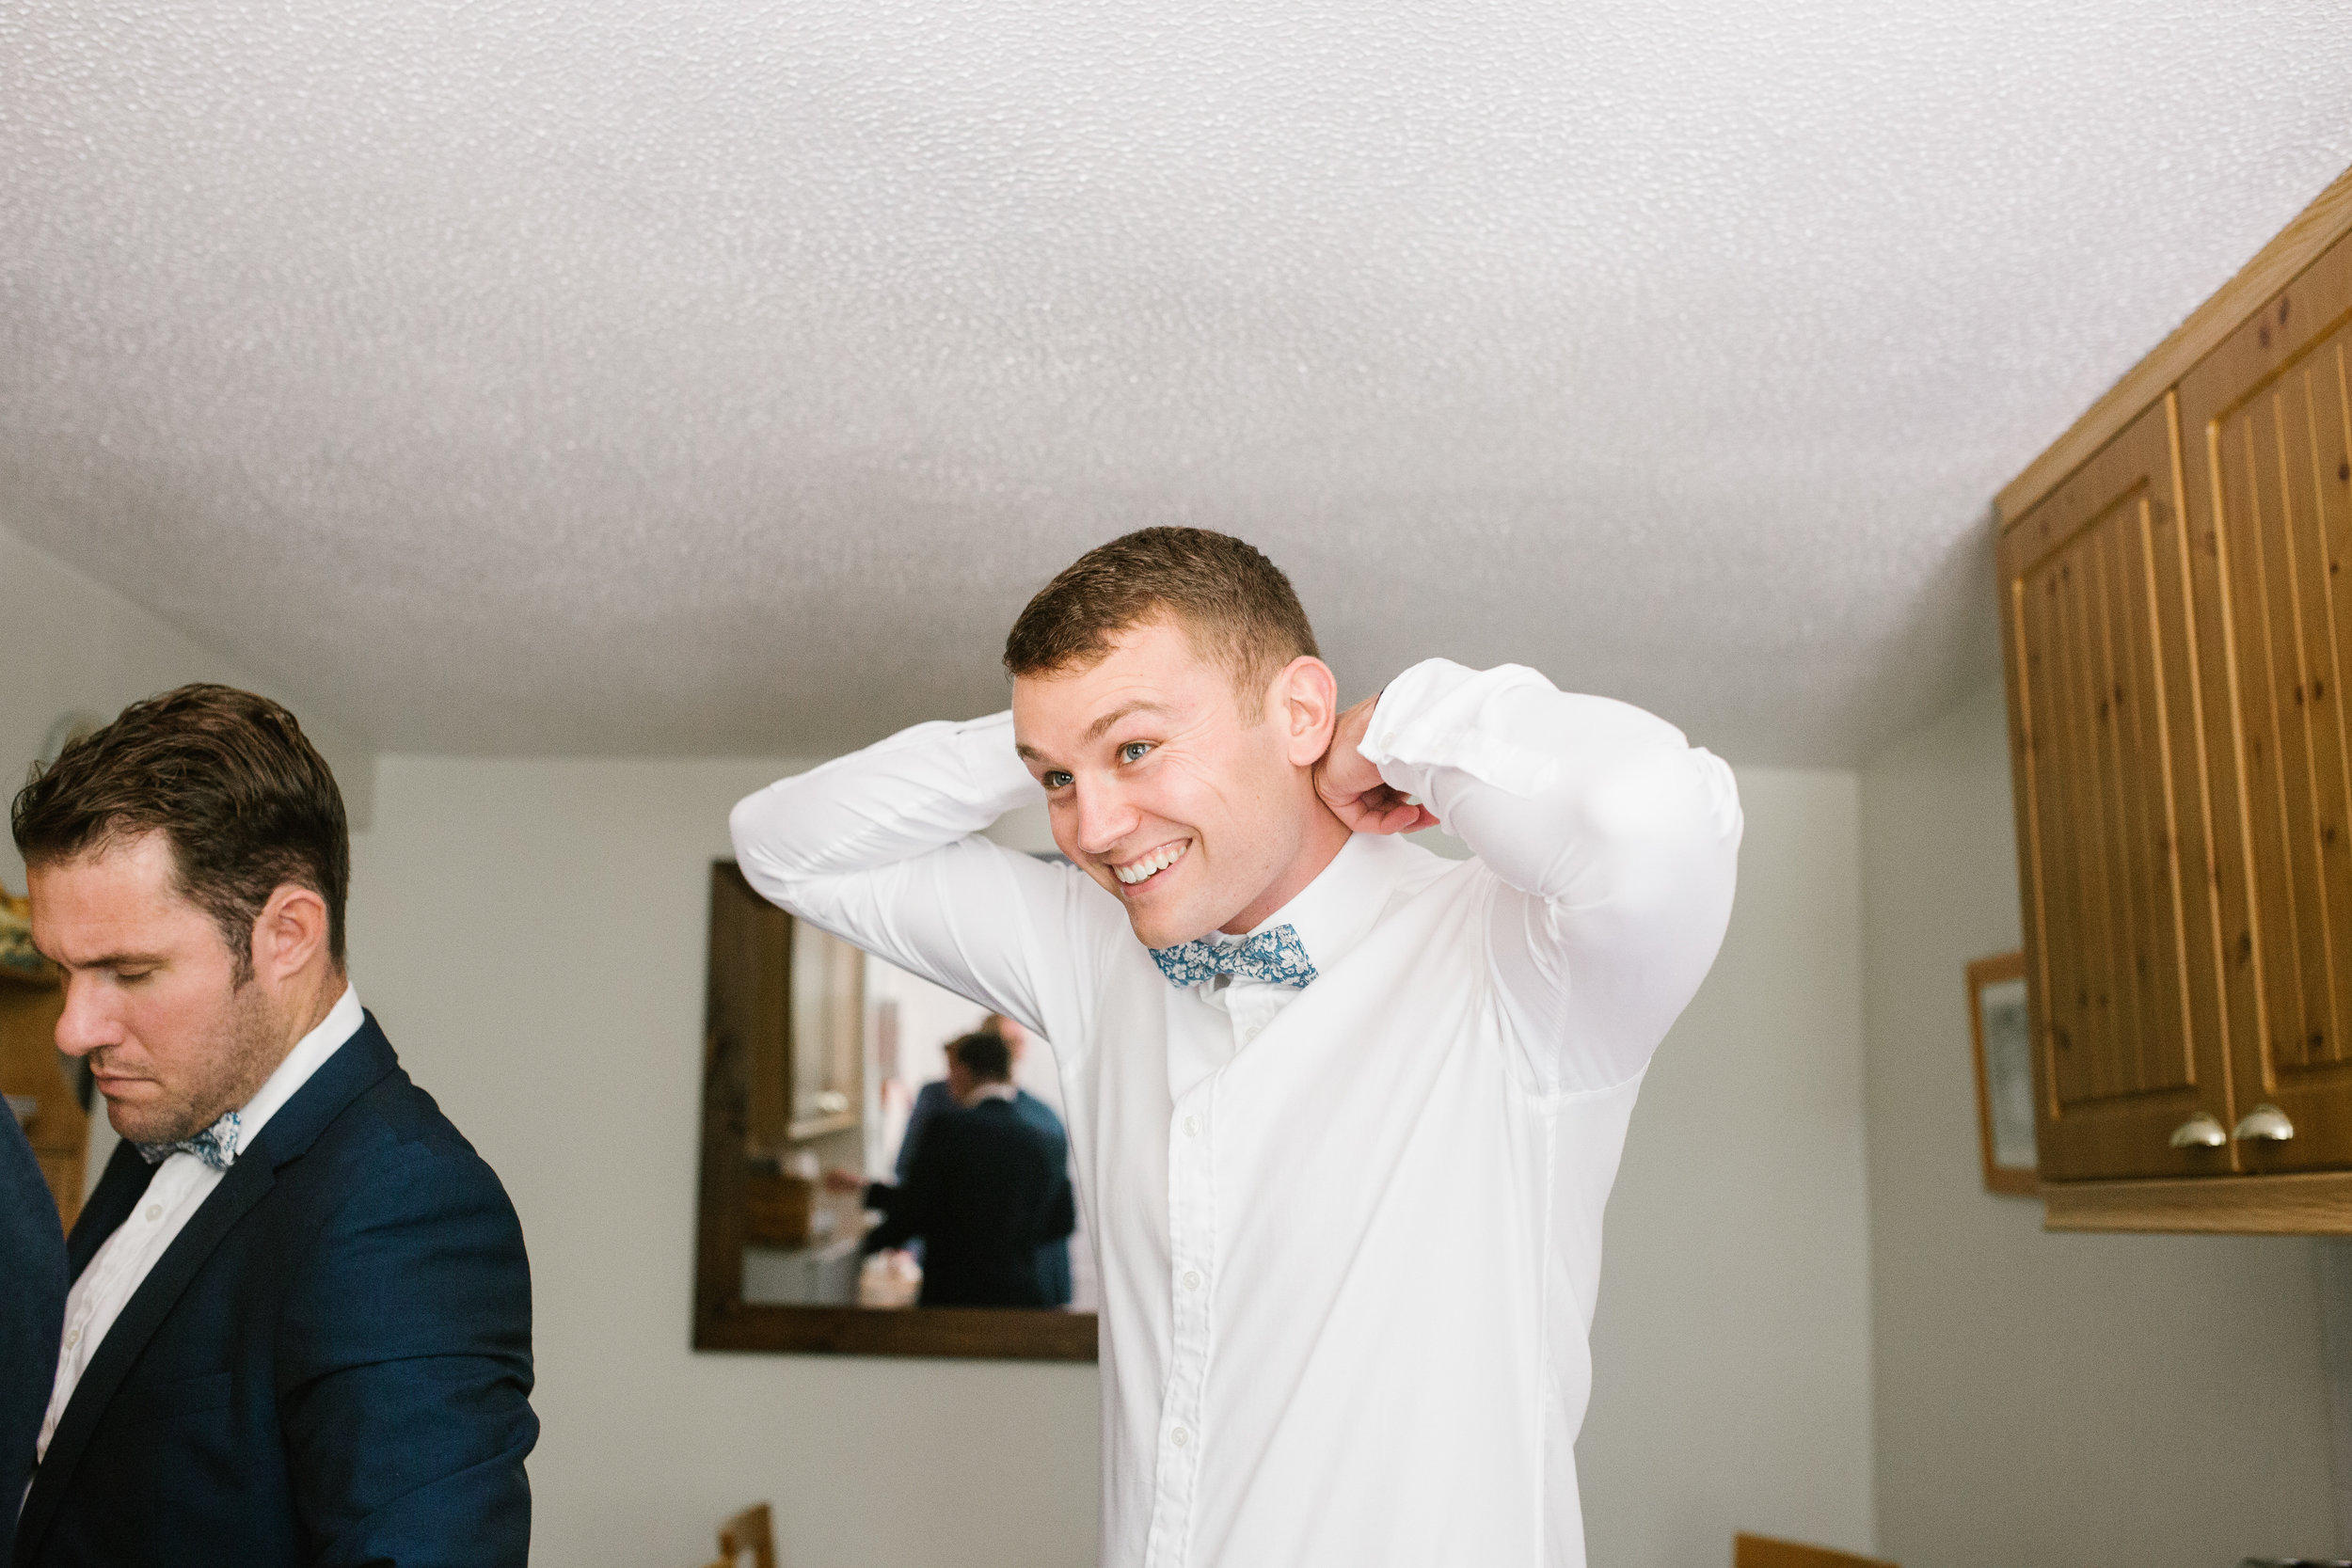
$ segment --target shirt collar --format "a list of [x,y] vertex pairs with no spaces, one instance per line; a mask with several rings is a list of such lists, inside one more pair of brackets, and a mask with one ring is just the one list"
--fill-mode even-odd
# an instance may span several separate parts
[[982,1102],[993,1100],[1004,1101],[1009,1103],[1015,1101],[1018,1092],[1016,1086],[1009,1083],[993,1083],[977,1087],[964,1102],[964,1109],[976,1108]]
[[278,1109],[281,1108],[332,1055],[358,1031],[366,1017],[354,989],[346,982],[342,992],[326,1016],[294,1046],[252,1098],[240,1110],[240,1121],[234,1152],[241,1155],[249,1148]]
[[1327,973],[1369,934],[1385,909],[1392,892],[1414,860],[1416,850],[1396,835],[1354,833],[1309,885],[1256,927],[1235,937],[1215,932],[1210,940],[1224,943],[1237,942],[1286,923],[1295,929],[1311,961]]

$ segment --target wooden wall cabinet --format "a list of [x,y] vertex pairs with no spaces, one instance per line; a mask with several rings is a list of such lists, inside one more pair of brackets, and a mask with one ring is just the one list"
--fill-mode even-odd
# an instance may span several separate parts
[[2200,507],[2201,594],[2223,628],[2227,662],[2216,661],[2212,678],[2226,705],[2233,766],[2216,781],[2216,822],[2232,842],[2220,896],[2233,1005],[2230,1026],[2233,1074],[2244,1099],[2277,1105],[2295,1129],[2290,1140],[2237,1139],[2243,1167],[2259,1172],[2352,1166],[2352,758],[2342,684],[2352,656],[2352,434],[2346,376],[2352,351],[2352,238],[2341,239],[2184,378],[2178,396],[2191,440],[2185,477]]
[[2352,663],[2352,175],[2346,176],[2001,496],[1997,552],[2043,1185],[2048,1223],[2061,1228],[2352,1231],[2352,734],[2342,687]]

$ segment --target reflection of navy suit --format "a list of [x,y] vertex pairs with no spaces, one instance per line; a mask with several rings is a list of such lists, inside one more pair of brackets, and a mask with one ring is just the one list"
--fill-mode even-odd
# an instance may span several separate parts
[[884,1211],[884,1223],[865,1239],[866,1251],[899,1245],[917,1236],[925,1242],[920,1306],[1045,1307],[1035,1257],[1041,1243],[1069,1236],[1075,1221],[1071,1188],[1055,1147],[1006,1101],[993,1099],[930,1117],[905,1182],[895,1188],[876,1184],[868,1188],[868,1203]]
[[[272,1117],[161,1257],[107,1333],[67,1407],[18,1521],[16,1568],[58,1568],[154,1562],[183,1568],[330,1568],[416,1564],[521,1568],[529,1549],[530,1498],[522,1463],[533,1445],[529,1273],[519,1224],[497,1177],[406,1074],[371,1017]],[[118,1148],[72,1234],[69,1256],[77,1274],[136,1205],[153,1172],[128,1143]]]
[[[56,1203],[32,1151],[11,1114],[0,1130],[0,1506],[12,1509],[30,1475],[36,1440],[54,1386],[67,1288],[66,1251]],[[0,1531],[0,1568],[7,1568],[10,1556],[8,1531]]]
[[[960,1109],[946,1080],[927,1082],[919,1091],[910,1114],[895,1164],[896,1179],[902,1183],[908,1179],[923,1133],[934,1117]],[[1064,1234],[1041,1244],[1038,1250],[1038,1271],[1044,1306],[1068,1306],[1074,1295],[1068,1237]],[[1059,1118],[1048,1105],[1025,1090],[1017,1090],[1013,1104],[1022,1118],[1050,1142],[1055,1168],[1067,1178],[1067,1134]]]

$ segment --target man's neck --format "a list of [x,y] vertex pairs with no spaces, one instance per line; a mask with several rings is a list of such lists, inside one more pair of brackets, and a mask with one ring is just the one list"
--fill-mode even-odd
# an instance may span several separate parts
[[348,988],[347,978],[340,969],[329,967],[322,974],[298,982],[288,998],[287,1022],[282,1026],[269,1060],[229,1109],[244,1109],[291,1055],[299,1043],[325,1022]]
[[1242,935],[1256,927],[1303,892],[1327,868],[1352,836],[1349,829],[1317,799],[1308,819],[1299,847],[1289,865],[1242,911],[1219,928],[1229,935]]
[[340,968],[330,966],[290,999],[290,1026],[278,1054],[281,1063],[304,1038],[325,1022],[348,988],[347,978]]

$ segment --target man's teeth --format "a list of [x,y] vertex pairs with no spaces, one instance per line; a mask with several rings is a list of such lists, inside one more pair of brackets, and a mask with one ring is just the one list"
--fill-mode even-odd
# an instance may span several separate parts
[[1125,865],[1113,867],[1113,874],[1120,882],[1130,885],[1141,882],[1171,864],[1188,849],[1188,842],[1166,847],[1137,861]]

